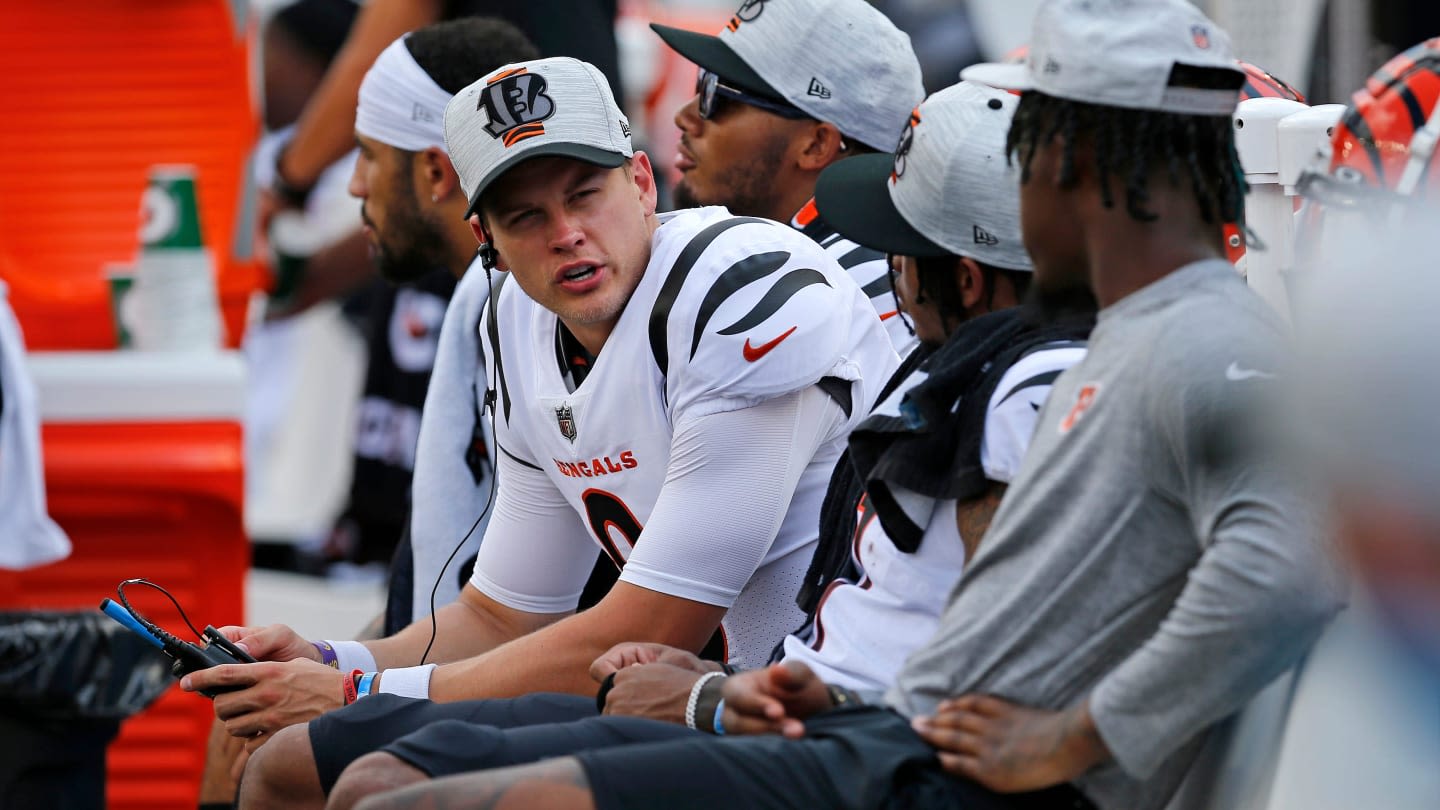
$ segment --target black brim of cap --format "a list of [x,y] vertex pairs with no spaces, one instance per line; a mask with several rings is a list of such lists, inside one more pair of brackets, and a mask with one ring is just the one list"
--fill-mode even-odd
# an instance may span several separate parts
[[815,190],[815,203],[820,216],[843,236],[862,245],[885,253],[920,257],[947,256],[953,253],[929,240],[906,221],[895,206],[889,193],[889,177],[893,169],[894,159],[891,154],[866,154],[845,159],[826,168],[818,178]]
[[783,96],[761,77],[718,37],[658,24],[651,22],[650,27],[667,45],[693,63],[722,77],[725,81],[740,88],[778,100],[784,100]]
[[477,213],[483,193],[500,175],[531,158],[546,156],[564,157],[576,159],[606,168],[616,168],[623,164],[627,158],[622,154],[588,145],[565,142],[555,142],[532,146],[514,157],[499,164],[480,180],[472,197],[463,218],[467,220],[473,215]]

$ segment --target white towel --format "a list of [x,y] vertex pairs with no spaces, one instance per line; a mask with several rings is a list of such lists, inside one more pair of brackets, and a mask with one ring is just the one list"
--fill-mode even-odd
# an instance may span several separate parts
[[[411,540],[414,565],[413,620],[429,616],[431,592],[438,578],[440,585],[435,600],[436,609],[457,599],[462,581],[461,566],[476,554],[489,520],[488,512],[441,576],[441,568],[484,509],[491,486],[493,439],[483,404],[486,381],[480,358],[479,321],[491,291],[486,275],[477,258],[459,282],[450,301],[441,330],[434,365],[422,413],[412,487]],[[486,448],[479,481],[466,458],[475,435],[478,417]]]
[[7,287],[0,281],[0,568],[23,569],[53,562],[67,557],[72,549],[68,537],[51,519],[47,512],[36,395],[26,364],[23,337],[8,302]]

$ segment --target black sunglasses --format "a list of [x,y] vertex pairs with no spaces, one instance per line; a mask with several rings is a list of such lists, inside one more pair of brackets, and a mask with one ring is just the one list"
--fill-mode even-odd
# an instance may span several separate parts
[[717,97],[722,97],[743,103],[789,119],[797,120],[811,118],[809,114],[787,103],[758,96],[728,85],[722,84],[717,74],[702,68],[697,72],[696,93],[699,99],[699,113],[702,119],[709,120],[715,114]]

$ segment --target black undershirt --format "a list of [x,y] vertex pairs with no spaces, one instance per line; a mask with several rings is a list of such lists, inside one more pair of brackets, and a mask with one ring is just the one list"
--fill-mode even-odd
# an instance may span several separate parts
[[567,384],[568,389],[573,393],[582,383],[595,363],[595,358],[562,323],[557,322],[556,343],[557,361],[559,369]]

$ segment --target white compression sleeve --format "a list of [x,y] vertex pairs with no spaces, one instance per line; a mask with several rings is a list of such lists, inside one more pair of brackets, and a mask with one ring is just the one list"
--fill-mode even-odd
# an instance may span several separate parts
[[503,452],[498,454],[498,486],[494,511],[480,546],[470,583],[484,594],[510,608],[535,614],[557,614],[574,610],[594,564],[598,548],[575,511],[541,470],[528,467]]
[[793,549],[771,547],[790,506],[799,479],[820,448],[845,428],[847,417],[830,396],[813,386],[747,408],[680,420],[675,429],[666,480],[642,536],[619,579],[651,590],[707,604],[730,607],[761,563]]

